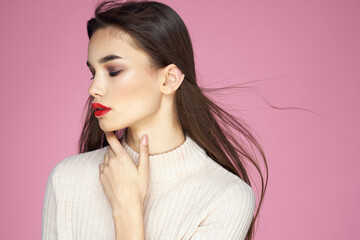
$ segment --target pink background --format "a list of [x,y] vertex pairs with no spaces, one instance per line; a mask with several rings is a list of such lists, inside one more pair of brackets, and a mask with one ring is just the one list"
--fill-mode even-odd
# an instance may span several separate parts
[[[218,87],[242,82],[260,80],[254,93],[233,90],[220,96],[225,108],[242,116],[256,131],[267,155],[269,167],[269,183],[255,239],[273,240],[284,239],[302,240],[307,239],[360,239],[358,228],[360,217],[359,131],[360,49],[360,1],[321,0],[315,1],[295,1],[279,0],[247,1],[241,0],[213,1],[168,0],[163,2],[170,5],[183,19],[189,30],[194,46],[199,85],[207,87]],[[0,47],[1,78],[0,95],[3,110],[1,122],[1,170],[0,239],[40,239],[43,201],[47,178],[52,168],[61,160],[76,153],[82,122],[82,110],[88,95],[91,74],[86,66],[88,41],[85,22],[92,16],[96,1],[91,0],[63,1],[22,1],[0,1],[1,42]],[[261,96],[277,107],[299,107],[311,110],[278,110],[270,108]]]

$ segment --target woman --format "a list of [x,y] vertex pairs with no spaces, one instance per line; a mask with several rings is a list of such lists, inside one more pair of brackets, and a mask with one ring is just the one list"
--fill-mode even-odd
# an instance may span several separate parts
[[[233,126],[249,141],[254,143],[266,160],[260,147],[251,134],[235,118],[218,107],[205,96],[196,81],[192,44],[186,26],[173,9],[162,3],[151,1],[126,2],[104,1],[97,5],[95,16],[88,21],[87,28],[89,39],[87,65],[93,76],[89,91],[87,115],[80,141],[79,154],[68,157],[56,165],[49,175],[44,201],[42,224],[42,239],[249,239],[253,238],[254,226],[255,196],[243,162],[248,160],[257,166],[249,152],[235,140],[227,126]],[[225,128],[221,128],[215,116],[222,120]],[[260,204],[264,193],[263,188]]]

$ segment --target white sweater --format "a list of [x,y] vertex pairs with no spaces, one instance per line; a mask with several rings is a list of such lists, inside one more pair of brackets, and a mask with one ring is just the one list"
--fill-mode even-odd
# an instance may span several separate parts
[[[196,142],[187,135],[186,140],[182,145],[168,152],[149,156],[150,166],[150,176],[149,191],[144,203],[145,240],[241,240],[245,238],[251,223],[255,207],[255,195],[253,190],[247,183],[212,160]],[[106,196],[99,179],[99,164],[103,162],[108,146],[99,149],[70,156],[57,163],[49,175],[47,182],[43,205],[41,239],[78,240],[100,239],[107,240],[115,239],[115,229],[111,205]],[[129,147],[126,143],[124,134],[120,141],[137,166],[139,154]]]

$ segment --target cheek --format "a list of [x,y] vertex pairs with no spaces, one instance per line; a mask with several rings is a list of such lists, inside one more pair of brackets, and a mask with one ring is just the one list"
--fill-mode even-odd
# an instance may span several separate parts
[[128,74],[115,83],[112,89],[112,96],[114,96],[114,103],[116,104],[116,108],[123,114],[128,114],[128,116],[138,117],[150,114],[157,110],[159,106],[161,94],[156,85],[156,80],[147,75],[143,74],[139,74],[135,75]]

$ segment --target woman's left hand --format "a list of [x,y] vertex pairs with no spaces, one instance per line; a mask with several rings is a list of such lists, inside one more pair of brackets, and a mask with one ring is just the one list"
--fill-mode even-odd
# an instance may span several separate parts
[[99,165],[99,177],[105,193],[112,206],[113,213],[116,213],[120,211],[132,209],[132,207],[143,209],[143,203],[148,191],[149,181],[149,161],[148,144],[144,145],[142,140],[148,135],[144,135],[140,142],[140,147],[139,162],[137,167],[130,156],[121,144],[113,132],[105,132],[106,137],[109,144],[108,151],[104,156],[104,162]]

